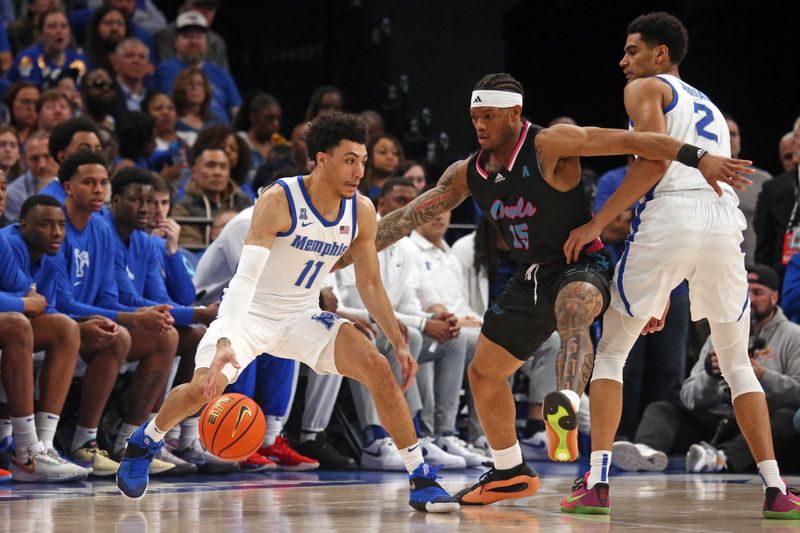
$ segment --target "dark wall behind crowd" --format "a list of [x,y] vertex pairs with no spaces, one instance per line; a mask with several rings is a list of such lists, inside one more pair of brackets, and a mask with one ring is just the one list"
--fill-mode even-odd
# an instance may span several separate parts
[[[442,160],[466,154],[475,146],[467,112],[468,95],[475,81],[487,72],[508,71],[520,79],[527,89],[524,112],[539,124],[561,115],[573,116],[579,123],[621,128],[626,121],[622,100],[624,79],[618,66],[628,22],[643,12],[665,9],[682,19],[690,32],[690,51],[681,69],[683,79],[700,88],[722,108],[736,116],[743,133],[743,155],[773,173],[780,171],[776,144],[800,113],[798,37],[800,2],[698,0],[621,2],[566,0],[458,0],[298,0],[225,0],[214,27],[226,37],[233,71],[243,93],[260,86],[277,95],[284,105],[284,134],[301,118],[310,92],[319,84],[332,83],[345,89],[348,109],[376,108],[386,114],[391,130],[399,133],[416,124],[416,134],[405,138],[412,152],[425,153],[430,140],[441,141],[439,133],[446,132],[448,142],[436,142],[436,156]],[[590,161],[591,165],[602,170],[621,161]],[[173,13],[178,2],[170,1],[160,3],[167,13]]]

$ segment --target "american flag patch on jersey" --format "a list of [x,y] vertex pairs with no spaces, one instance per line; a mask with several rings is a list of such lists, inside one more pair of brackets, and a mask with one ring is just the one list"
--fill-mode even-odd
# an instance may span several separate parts
[[349,234],[350,230],[350,226],[348,225],[344,225],[339,227],[339,231],[340,235],[344,235]]

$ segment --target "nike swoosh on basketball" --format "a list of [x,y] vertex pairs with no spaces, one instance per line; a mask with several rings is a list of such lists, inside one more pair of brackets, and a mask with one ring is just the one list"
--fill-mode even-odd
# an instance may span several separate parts
[[582,498],[587,494],[585,493],[584,493],[577,496],[569,496],[565,499],[568,503],[572,503]]
[[231,438],[235,436],[239,426],[242,421],[245,414],[249,414],[252,418],[252,413],[249,406],[243,404],[240,408]]

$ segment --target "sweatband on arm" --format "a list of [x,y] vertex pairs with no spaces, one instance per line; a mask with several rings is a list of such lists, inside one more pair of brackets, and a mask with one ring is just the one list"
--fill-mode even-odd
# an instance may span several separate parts
[[697,168],[701,158],[707,154],[707,151],[701,148],[688,144],[684,144],[680,149],[677,156],[677,161],[686,166]]
[[256,286],[270,255],[270,250],[265,247],[245,244],[243,248],[236,272],[229,284],[219,308],[218,315],[222,321],[222,337],[230,338],[243,323],[247,314],[256,291]]

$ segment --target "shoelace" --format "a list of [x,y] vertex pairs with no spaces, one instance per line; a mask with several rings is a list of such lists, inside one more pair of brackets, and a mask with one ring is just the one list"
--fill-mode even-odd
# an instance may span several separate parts
[[481,486],[480,494],[481,492],[482,494],[485,484],[486,481],[494,476],[496,469],[493,467],[480,476],[478,484]]
[[572,487],[571,491],[574,492],[584,487],[585,482],[584,478],[577,478],[574,483]]

